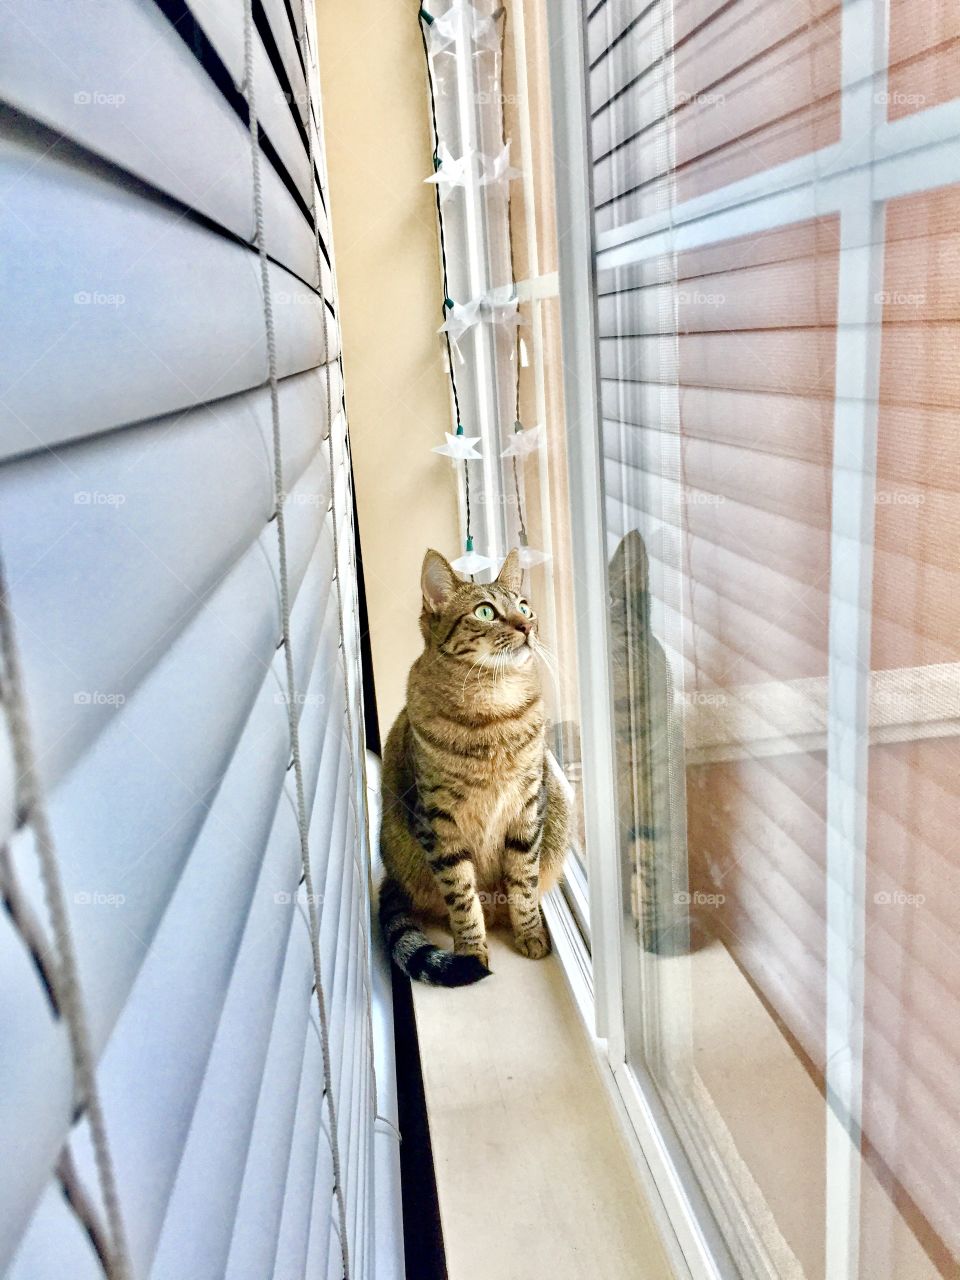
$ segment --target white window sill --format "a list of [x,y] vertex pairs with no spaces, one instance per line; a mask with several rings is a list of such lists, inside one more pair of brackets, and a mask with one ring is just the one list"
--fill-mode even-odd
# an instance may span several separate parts
[[[491,938],[492,979],[451,992],[414,984],[414,999],[447,1260],[451,1280],[513,1280],[522,1275],[550,1276],[552,1280],[595,1280],[595,1276],[664,1280],[672,1275],[593,1052],[556,955],[535,963],[518,956],[502,933]],[[449,939],[437,931],[435,940],[449,947]]]

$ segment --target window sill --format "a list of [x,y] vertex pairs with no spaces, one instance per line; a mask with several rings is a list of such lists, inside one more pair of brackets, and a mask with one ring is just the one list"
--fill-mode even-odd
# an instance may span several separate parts
[[[664,1280],[672,1274],[570,990],[556,955],[535,963],[518,956],[502,933],[491,937],[492,980],[452,992],[414,984],[414,997],[450,1280],[513,1280],[521,1274],[551,1275],[551,1280],[590,1280],[599,1275]],[[450,944],[439,932],[436,941]]]

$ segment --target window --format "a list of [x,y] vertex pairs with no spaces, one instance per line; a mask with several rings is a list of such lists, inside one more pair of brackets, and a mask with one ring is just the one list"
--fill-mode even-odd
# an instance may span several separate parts
[[567,184],[558,183],[558,229],[583,712],[585,823],[591,885],[596,1016],[612,1068],[691,1263],[700,1274],[855,1277],[953,1274],[960,1254],[957,1179],[957,847],[953,834],[960,675],[956,614],[959,457],[955,364],[960,272],[960,87],[956,79],[960,27],[941,5],[785,1],[601,3],[562,3],[550,14],[555,138]]
[[570,514],[561,339],[549,78],[543,74],[549,56],[545,6],[516,4],[510,8],[504,32],[503,110],[506,132],[515,142],[516,162],[523,176],[512,188],[510,230],[516,290],[525,323],[520,331],[519,418],[543,426],[544,445],[525,484],[529,537],[550,553],[550,559],[531,570],[531,592],[547,614],[545,633],[556,665],[546,682],[552,722],[551,747],[570,786],[572,806],[571,855],[564,890],[582,935],[588,940],[590,931],[582,809],[580,720],[576,657],[574,572],[571,555]]
[[[578,686],[558,282],[549,81],[542,73],[547,61],[546,11],[542,6],[517,4],[480,19],[484,38],[473,45],[466,31],[456,40],[426,38],[432,102],[436,115],[438,175],[449,174],[439,201],[443,227],[444,278],[455,320],[466,302],[473,305],[473,320],[457,333],[449,353],[466,435],[479,435],[483,459],[465,462],[471,504],[461,488],[463,528],[476,535],[477,548],[498,565],[508,549],[519,546],[526,567],[526,588],[539,613],[539,637],[546,647],[542,680],[549,721],[548,739],[554,763],[563,776],[572,812],[571,850],[564,887],[581,949],[590,932],[582,814]],[[496,160],[515,174],[511,181],[496,177]],[[533,448],[515,447],[511,439],[534,441]]]

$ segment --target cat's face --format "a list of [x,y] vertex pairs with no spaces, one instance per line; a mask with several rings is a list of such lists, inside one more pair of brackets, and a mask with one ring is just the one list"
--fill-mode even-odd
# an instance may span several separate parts
[[496,581],[489,584],[476,584],[460,579],[446,560],[436,551],[428,551],[423,564],[422,576],[423,608],[420,621],[421,630],[429,647],[444,656],[473,665],[500,670],[525,664],[531,660],[536,639],[537,617],[532,607],[522,592],[522,570],[517,552],[511,550]]

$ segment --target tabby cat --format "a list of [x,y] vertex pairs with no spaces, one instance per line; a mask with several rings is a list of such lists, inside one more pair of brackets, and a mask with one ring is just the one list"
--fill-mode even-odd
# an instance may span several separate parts
[[[409,673],[406,705],[391,729],[384,752],[381,845],[386,874],[380,893],[380,922],[393,961],[412,978],[444,987],[466,985],[489,975],[486,927],[495,920],[497,904],[506,902],[516,948],[525,956],[538,960],[551,950],[539,899],[558,879],[567,847],[567,803],[545,755],[545,720],[535,658],[538,648],[536,614],[521,593],[522,572],[517,551],[510,552],[495,582],[481,585],[461,580],[443,556],[430,549],[423,562],[420,627],[426,646]],[[448,923],[454,942],[453,953],[431,945],[417,920]]]
[[610,641],[617,753],[617,786],[621,847],[627,864],[625,882],[630,884],[630,907],[643,947],[653,953],[675,953],[689,948],[689,916],[684,904],[686,877],[673,854],[670,821],[670,738],[674,723],[672,678],[665,651],[651,630],[648,555],[639,531],[631,530],[620,542],[609,565]]

